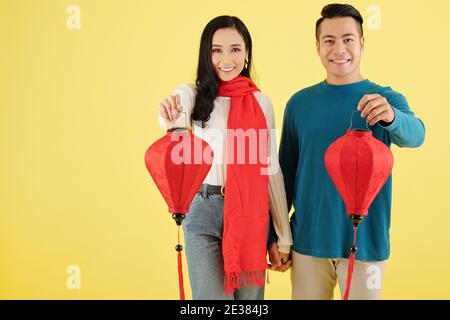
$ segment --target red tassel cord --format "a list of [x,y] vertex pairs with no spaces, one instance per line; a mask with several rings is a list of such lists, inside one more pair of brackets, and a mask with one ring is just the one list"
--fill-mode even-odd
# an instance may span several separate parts
[[180,300],[185,300],[184,286],[183,281],[182,262],[182,257],[181,252],[183,248],[180,244],[180,226],[178,226],[178,243],[176,247],[178,263],[178,274],[179,286]]
[[357,249],[356,245],[356,241],[357,225],[354,225],[353,230],[354,228],[354,236],[353,245],[351,249],[351,254],[350,254],[348,270],[347,277],[346,286],[346,290],[344,296],[344,300],[348,300],[349,295],[351,286],[353,272],[354,266],[355,256]]

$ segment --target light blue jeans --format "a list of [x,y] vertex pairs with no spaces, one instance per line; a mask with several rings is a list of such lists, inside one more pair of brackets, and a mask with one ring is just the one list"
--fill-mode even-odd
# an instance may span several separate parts
[[192,292],[192,296],[194,300],[264,300],[264,285],[260,287],[256,286],[242,287],[229,296],[225,295],[224,284],[224,266],[222,250],[222,239],[224,208],[224,199],[222,195],[210,195],[207,197],[197,194],[190,206],[190,210],[183,222],[183,226],[185,242],[185,249]]

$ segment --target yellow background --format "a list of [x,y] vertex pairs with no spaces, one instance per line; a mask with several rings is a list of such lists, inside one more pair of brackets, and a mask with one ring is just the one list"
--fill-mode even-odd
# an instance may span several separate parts
[[[159,101],[181,83],[194,82],[200,36],[205,24],[215,16],[225,14],[236,15],[246,23],[253,37],[257,85],[274,101],[277,128],[281,128],[285,103],[295,91],[323,80],[326,75],[315,52],[314,26],[325,1],[223,1],[53,0],[0,0],[0,299],[178,299],[178,291],[175,250],[176,228],[161,197],[144,166],[144,153],[149,145],[164,134],[156,121]],[[449,1],[376,0],[372,1],[351,1],[368,20],[367,8],[374,4],[381,8],[381,30],[369,30],[365,24],[366,44],[362,65],[363,76],[382,85],[389,85],[406,96],[412,109],[426,124],[426,142],[420,149],[392,148],[395,156],[391,242],[391,255],[387,267],[382,295],[383,299],[450,299],[450,196],[449,191],[450,88]],[[266,290],[266,299],[290,299],[289,273],[271,273],[271,283]],[[66,285],[69,265],[78,265],[81,269],[81,290],[69,290]],[[65,25],[70,15],[66,10],[73,3],[81,8],[81,30],[69,30]],[[186,264],[184,264],[186,296],[191,298]]]

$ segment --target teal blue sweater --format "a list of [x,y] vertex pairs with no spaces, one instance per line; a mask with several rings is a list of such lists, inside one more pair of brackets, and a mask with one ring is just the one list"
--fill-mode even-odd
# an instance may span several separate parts
[[[284,176],[288,206],[289,210],[293,204],[295,210],[291,219],[291,226],[294,242],[293,250],[301,254],[324,258],[348,258],[353,239],[352,223],[347,215],[344,203],[325,168],[324,161],[324,153],[331,143],[344,134],[349,127],[351,115],[364,94],[377,93],[385,97],[394,110],[396,116],[391,124],[381,123],[369,127],[373,132],[373,136],[389,146],[393,143],[400,147],[418,147],[423,143],[425,134],[424,124],[411,111],[405,97],[388,87],[382,87],[368,80],[363,81],[346,85],[331,85],[323,82],[299,91],[290,98],[285,109],[280,147],[280,164]],[[390,243],[389,236],[392,195],[392,177],[390,176],[370,207],[368,216],[362,221],[358,229],[356,259],[366,261],[383,261],[390,256]]]

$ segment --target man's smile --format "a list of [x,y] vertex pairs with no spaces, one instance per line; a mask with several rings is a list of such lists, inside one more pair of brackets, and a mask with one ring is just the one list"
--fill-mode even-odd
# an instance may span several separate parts
[[351,61],[353,59],[330,59],[329,61],[334,64],[338,65],[342,65],[347,63]]

